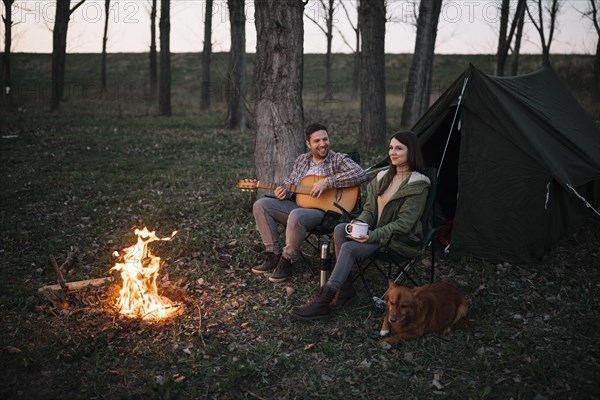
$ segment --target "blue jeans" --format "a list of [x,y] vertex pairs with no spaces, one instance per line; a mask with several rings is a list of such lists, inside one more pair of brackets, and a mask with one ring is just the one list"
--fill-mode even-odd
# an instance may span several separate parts
[[[297,261],[299,254],[300,248],[305,238],[306,234],[321,222],[325,213],[319,209],[301,208],[294,202],[290,200],[280,200],[275,198],[265,197],[256,201],[253,206],[253,212],[257,229],[267,252],[279,254],[288,259],[293,263]],[[282,251],[278,231],[278,224],[286,226],[286,232],[285,237],[286,243]]]
[[341,223],[336,226],[334,230],[334,242],[337,261],[326,285],[335,290],[339,290],[344,282],[350,274],[355,261],[367,257],[379,249],[381,245],[374,243],[360,243],[348,238],[345,229],[346,223]]

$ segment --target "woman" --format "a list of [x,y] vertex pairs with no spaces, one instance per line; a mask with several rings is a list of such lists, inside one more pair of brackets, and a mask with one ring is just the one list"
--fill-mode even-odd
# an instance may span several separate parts
[[330,277],[315,299],[303,306],[293,307],[289,312],[291,319],[314,319],[328,316],[332,310],[340,309],[356,295],[351,283],[350,273],[355,260],[367,257],[376,251],[384,244],[399,252],[408,256],[416,255],[419,251],[418,244],[424,235],[420,220],[426,202],[430,180],[424,175],[425,165],[417,137],[411,132],[401,132],[393,135],[390,142],[389,153],[390,162],[387,171],[382,171],[368,184],[366,201],[362,212],[356,220],[369,224],[368,234],[357,238],[347,234],[345,229],[347,224],[339,224],[334,230],[334,239],[337,261]]

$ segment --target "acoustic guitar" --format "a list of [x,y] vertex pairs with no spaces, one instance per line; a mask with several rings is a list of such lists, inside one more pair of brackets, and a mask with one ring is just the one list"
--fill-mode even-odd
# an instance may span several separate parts
[[252,179],[238,180],[237,187],[244,190],[268,189],[272,190],[281,185],[287,192],[296,193],[296,202],[300,208],[314,208],[326,211],[340,212],[340,210],[334,203],[338,204],[346,210],[350,211],[354,209],[359,195],[359,187],[334,188],[325,190],[319,197],[312,197],[310,194],[313,184],[326,178],[322,176],[307,175],[300,181],[299,185],[286,185],[261,181]]

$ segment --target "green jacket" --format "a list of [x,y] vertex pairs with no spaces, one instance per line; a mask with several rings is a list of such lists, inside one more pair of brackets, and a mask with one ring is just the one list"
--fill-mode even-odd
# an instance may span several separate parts
[[429,177],[414,171],[407,182],[402,184],[383,209],[380,220],[377,220],[378,215],[377,194],[386,171],[382,171],[368,184],[365,204],[362,212],[357,219],[369,224],[368,243],[378,243],[383,246],[387,245],[394,250],[408,257],[418,255],[421,249],[420,244],[424,234],[420,219],[424,209],[430,184]]

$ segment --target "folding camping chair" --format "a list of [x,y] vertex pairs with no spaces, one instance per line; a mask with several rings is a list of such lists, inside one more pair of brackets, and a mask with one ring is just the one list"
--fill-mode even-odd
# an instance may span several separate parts
[[[357,202],[353,210],[346,210],[341,205],[334,203],[335,206],[339,209],[339,213],[332,211],[327,211],[319,224],[308,232],[304,240],[304,241],[316,254],[320,254],[322,243],[323,245],[323,237],[326,237],[326,240],[331,241],[335,226],[340,223],[349,221],[362,210],[361,191],[359,191]],[[348,154],[351,159],[358,164],[360,164],[360,153],[356,151]],[[306,256],[302,251],[301,254],[302,258],[306,260]]]
[[418,243],[421,248],[419,255],[412,257],[408,257],[395,251],[387,246],[383,246],[373,254],[365,259],[356,261],[357,272],[353,279],[353,282],[360,278],[369,296],[373,300],[375,307],[380,307],[385,304],[385,293],[380,297],[374,296],[366,276],[367,270],[373,269],[379,273],[384,279],[378,287],[387,287],[387,283],[390,279],[397,283],[401,283],[406,280],[410,281],[414,286],[418,286],[417,280],[413,276],[413,270],[418,261],[421,259],[427,248],[431,248],[431,259],[430,282],[434,282],[434,267],[435,263],[434,254],[434,239],[438,228],[431,223],[435,201],[437,188],[437,168],[429,168],[426,174],[430,180],[430,186],[421,221],[425,234],[422,241]]

